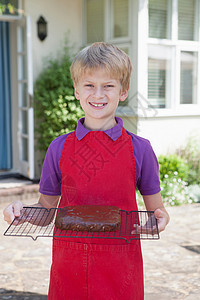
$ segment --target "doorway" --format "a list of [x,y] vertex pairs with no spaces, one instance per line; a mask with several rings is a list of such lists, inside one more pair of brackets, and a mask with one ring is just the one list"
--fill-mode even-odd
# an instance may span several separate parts
[[10,54],[10,26],[9,22],[0,21],[0,170],[10,170],[12,167],[12,133],[11,104],[11,77]]

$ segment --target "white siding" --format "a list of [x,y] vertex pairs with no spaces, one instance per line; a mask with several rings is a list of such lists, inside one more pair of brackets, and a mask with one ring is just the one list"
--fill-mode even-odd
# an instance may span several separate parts
[[[43,59],[49,56],[49,55],[56,56],[59,50],[62,50],[62,46],[64,41],[65,36],[69,31],[70,45],[74,45],[77,50],[82,44],[82,0],[61,0],[57,1],[53,0],[26,0],[24,10],[25,8],[25,14],[31,16],[32,28],[33,61],[33,76],[35,80],[41,71],[43,67]],[[44,17],[48,24],[47,23],[48,29],[47,27],[48,34],[47,38],[42,42],[38,39],[37,34],[37,21],[41,15]]]
[[187,139],[191,136],[200,136],[200,116],[184,116],[178,115],[180,116],[168,117],[160,117],[144,119],[140,119],[138,122],[138,130],[137,134],[145,138],[149,139],[157,155],[162,154],[172,153],[180,147],[183,147],[186,143]]

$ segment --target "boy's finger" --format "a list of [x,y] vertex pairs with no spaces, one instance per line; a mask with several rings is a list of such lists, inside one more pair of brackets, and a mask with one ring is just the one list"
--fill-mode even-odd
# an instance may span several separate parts
[[14,219],[15,217],[13,213],[13,210],[12,205],[10,205],[4,210],[3,215],[4,213],[4,220],[8,223],[10,224]]
[[156,218],[158,221],[158,228],[159,232],[162,232],[165,228],[167,224],[167,220],[166,213],[160,209],[156,209],[154,213]]
[[154,212],[154,214],[156,218],[157,219],[161,218],[166,214],[160,209],[156,209]]
[[17,201],[13,203],[6,207],[3,212],[4,216],[4,220],[8,223],[10,224],[15,219],[13,218],[18,217],[20,216],[20,212],[23,207],[23,204],[19,201]]
[[157,228],[156,226],[150,227],[136,225],[138,226],[132,230],[131,233],[132,234],[151,234],[149,235],[153,234],[156,234],[157,232]]
[[23,206],[22,203],[20,201],[16,201],[18,202],[13,203],[13,213],[15,217],[19,217],[21,213],[22,208],[23,210]]

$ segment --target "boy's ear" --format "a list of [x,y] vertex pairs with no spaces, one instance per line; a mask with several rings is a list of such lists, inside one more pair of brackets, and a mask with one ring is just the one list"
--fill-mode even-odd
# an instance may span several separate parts
[[80,100],[79,92],[78,91],[75,85],[74,87],[74,93],[77,100]]
[[128,93],[129,89],[128,87],[125,91],[121,92],[121,94],[119,100],[120,101],[125,101],[128,96]]

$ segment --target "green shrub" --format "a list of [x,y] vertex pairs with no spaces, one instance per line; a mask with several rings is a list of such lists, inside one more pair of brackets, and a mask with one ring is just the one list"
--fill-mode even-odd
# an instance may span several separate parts
[[189,171],[189,168],[187,164],[182,158],[175,154],[172,155],[161,155],[158,157],[159,167],[159,173],[161,182],[163,179],[164,181],[166,175],[170,178],[174,178],[174,173],[176,172],[179,178],[187,183]]
[[[189,204],[193,203],[198,202],[200,201],[200,194],[198,189],[199,194],[195,194],[193,190],[191,190],[187,183],[180,179],[177,172],[175,172],[174,176],[168,177],[166,174],[165,177],[161,182],[161,195],[165,206],[178,206],[184,204]],[[138,206],[140,210],[144,209],[144,203],[141,195],[137,189],[136,193]]]
[[162,155],[158,157],[159,167],[159,173],[161,184],[161,194],[165,205],[172,205],[170,206],[185,204],[194,202],[195,200],[191,193],[190,193],[188,189],[188,185],[187,180],[188,182],[189,167],[185,160],[175,154],[171,155],[165,155],[167,156]]
[[[160,180],[161,186],[161,193],[164,205],[169,206],[177,206],[183,204],[187,204],[200,201],[200,188],[197,188],[197,186],[189,187],[187,182],[189,178],[189,167],[187,162],[182,158],[175,154],[173,155],[162,155],[158,157],[159,167],[160,172],[159,173]],[[144,204],[143,203],[142,198],[139,192],[137,190],[137,200],[139,208],[142,208]]]
[[176,206],[184,204],[187,204],[191,203],[196,202],[196,198],[194,196],[189,190],[187,183],[180,178],[178,172],[174,172],[174,176],[170,176],[170,177],[166,174],[164,179],[161,182],[161,194],[165,205]]
[[188,188],[189,191],[194,199],[194,201],[200,203],[200,185],[196,185],[198,184],[194,185],[190,185]]
[[193,136],[189,138],[185,146],[180,148],[181,149],[177,150],[177,154],[183,159],[186,161],[189,168],[188,177],[188,184],[191,185],[200,184],[200,140],[199,136]]
[[52,140],[59,136],[69,132],[75,130],[78,119],[82,117],[83,113],[79,101],[75,99],[73,85],[70,74],[71,59],[69,53],[69,49],[65,47],[63,55],[58,59],[47,59],[47,65],[36,81],[34,88],[34,103],[36,122],[36,133],[37,145],[43,156]]

